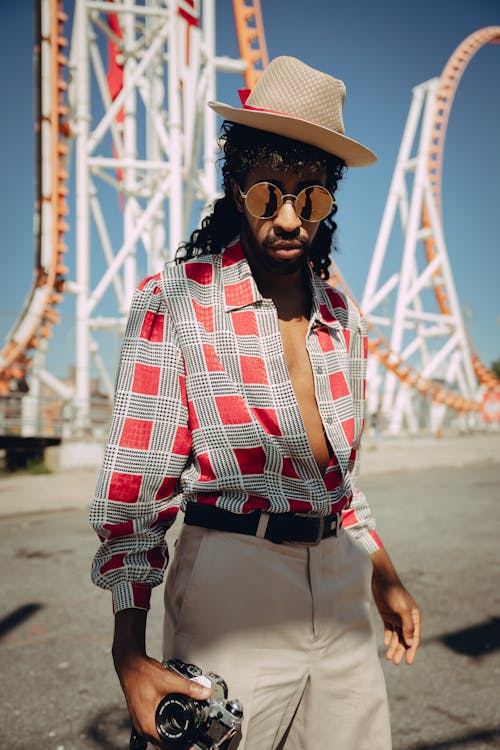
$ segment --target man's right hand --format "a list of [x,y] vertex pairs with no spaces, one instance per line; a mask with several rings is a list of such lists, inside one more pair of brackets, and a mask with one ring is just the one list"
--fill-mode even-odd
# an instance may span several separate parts
[[155,724],[155,713],[160,700],[168,693],[178,692],[199,700],[207,699],[211,693],[210,689],[182,677],[165,668],[160,662],[148,656],[145,651],[145,630],[147,613],[143,610],[123,610],[115,615],[115,635],[113,645],[113,657],[116,671],[125,696],[130,717],[135,730],[157,748],[162,748]]

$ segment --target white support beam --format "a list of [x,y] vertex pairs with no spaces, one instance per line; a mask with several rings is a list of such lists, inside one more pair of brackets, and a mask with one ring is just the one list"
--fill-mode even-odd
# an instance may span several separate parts
[[[467,399],[474,398],[474,377],[470,351],[446,248],[440,214],[431,188],[429,172],[429,156],[436,109],[436,100],[440,79],[433,79],[415,88],[379,232],[367,278],[361,306],[371,323],[384,329],[383,335],[390,340],[393,361],[408,365],[423,377],[437,379]],[[383,390],[382,409],[393,433],[417,428],[422,401],[415,390],[410,390],[391,370],[383,371]],[[392,238],[399,220],[402,243],[398,243]],[[447,309],[439,302],[437,291],[447,299]],[[394,273],[394,265],[399,264],[400,272]],[[384,278],[386,267],[392,271]],[[457,362],[452,369],[449,365],[450,361]]]
[[[142,276],[158,272],[166,260],[172,260],[179,242],[187,238],[193,213],[217,196],[216,143],[216,115],[205,104],[216,97],[216,72],[244,73],[243,61],[215,56],[215,0],[203,0],[186,10],[193,15],[189,22],[179,14],[179,0],[147,0],[142,4],[126,1],[76,0],[70,60],[72,75],[68,96],[76,148],[77,208],[76,212],[77,276],[66,284],[77,298],[77,373],[75,434],[85,434],[90,425],[90,379],[97,373],[109,396],[114,378],[114,359],[101,343],[104,338],[122,333],[133,289]],[[113,101],[108,86],[108,58],[110,42],[118,48],[116,94]],[[109,14],[117,14],[119,30],[109,28]],[[100,331],[91,340],[90,331]],[[201,7],[201,18],[195,17]]]

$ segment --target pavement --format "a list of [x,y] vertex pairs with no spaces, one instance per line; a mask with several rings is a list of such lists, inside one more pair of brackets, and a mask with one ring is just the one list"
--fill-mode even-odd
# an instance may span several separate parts
[[[500,433],[483,434],[374,440],[369,434],[363,449],[361,486],[369,498],[382,537],[403,580],[423,609],[423,642],[413,667],[396,667],[385,660],[380,620],[374,611],[375,633],[389,694],[395,750],[500,750],[500,586],[500,561],[498,535],[500,524]],[[0,746],[14,750],[123,750],[128,746],[129,724],[123,696],[111,663],[110,650],[113,625],[109,595],[91,584],[88,570],[98,542],[88,523],[88,508],[99,469],[60,471],[40,476],[21,474],[0,477],[0,567],[3,572],[0,614],[0,738]],[[148,619],[148,652],[157,658],[161,655],[163,587],[153,590],[152,610]],[[166,534],[170,550],[175,540],[175,527]]]
[[[377,440],[368,434],[364,440],[361,462],[361,487],[365,477],[402,471],[415,472],[442,467],[460,467],[471,465],[500,463],[500,430],[482,433],[446,435],[440,438],[429,436],[407,437],[382,437]],[[91,468],[58,470],[51,473],[34,475],[19,473],[0,476],[0,518],[33,513],[83,509],[89,506],[96,484],[99,466]]]

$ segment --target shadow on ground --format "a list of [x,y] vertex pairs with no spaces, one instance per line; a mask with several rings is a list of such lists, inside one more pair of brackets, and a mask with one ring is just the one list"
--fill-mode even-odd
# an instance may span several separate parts
[[94,747],[100,750],[123,750],[128,747],[130,735],[130,722],[128,714],[126,710],[123,706],[112,705],[104,708],[92,717],[84,729],[85,736],[92,743]]
[[11,613],[0,619],[0,639],[7,635],[13,630],[23,624],[27,620],[43,608],[43,605],[38,603],[30,603],[21,606],[11,612]]
[[458,653],[468,656],[475,657],[479,657],[485,654],[490,653],[500,648],[500,617],[493,617],[488,620],[478,625],[459,630],[441,637],[440,640],[444,645]]
[[468,731],[455,736],[438,741],[426,742],[413,744],[403,750],[481,750],[481,748],[500,748],[500,727],[492,727]]

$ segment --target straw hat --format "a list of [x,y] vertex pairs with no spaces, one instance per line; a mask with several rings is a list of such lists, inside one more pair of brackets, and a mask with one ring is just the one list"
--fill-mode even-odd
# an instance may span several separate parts
[[[280,56],[271,61],[261,75],[254,89],[250,92],[242,92],[242,109],[219,102],[209,102],[209,106],[226,120],[280,135],[315,146],[342,159],[350,166],[367,166],[376,162],[377,158],[373,152],[361,144],[345,135],[342,114],[346,90],[343,82],[317,70],[290,56]],[[245,100],[244,93],[249,94]]]

